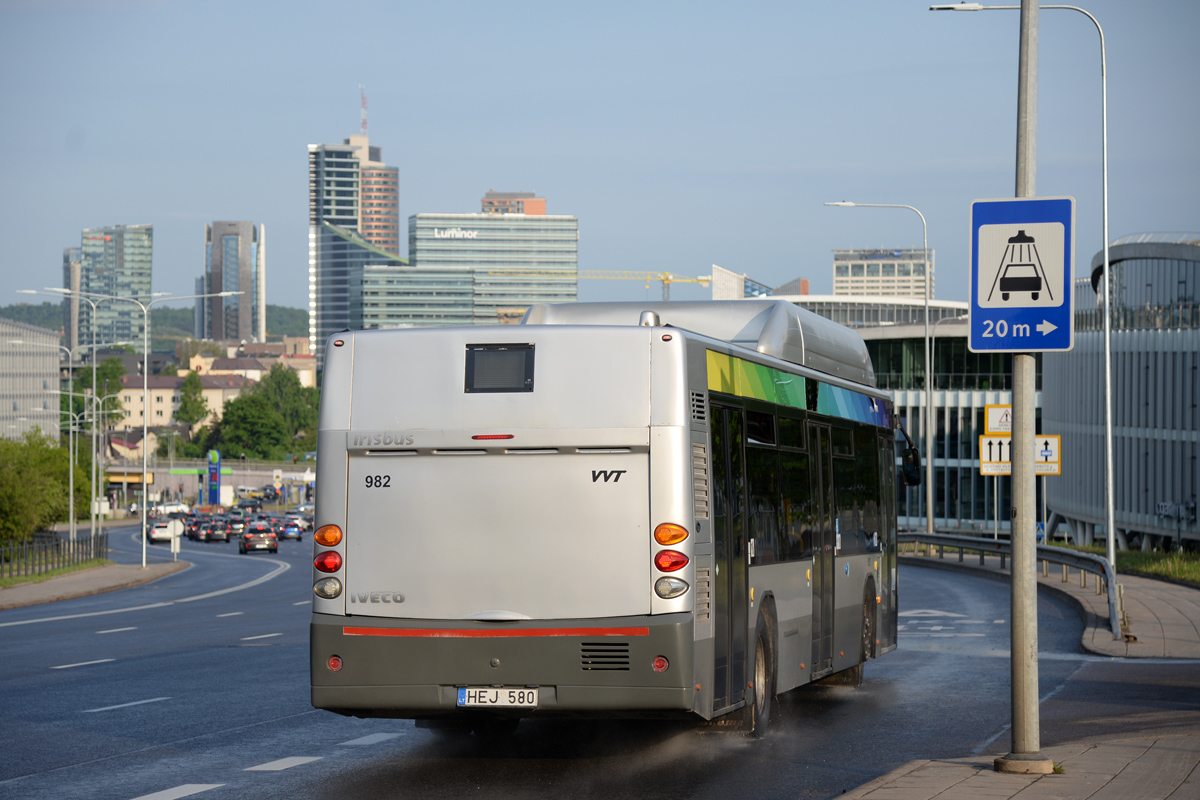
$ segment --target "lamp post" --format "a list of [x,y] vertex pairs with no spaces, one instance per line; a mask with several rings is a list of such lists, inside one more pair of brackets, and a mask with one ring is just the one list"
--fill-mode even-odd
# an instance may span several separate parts
[[[1102,96],[1102,208],[1104,323],[1103,328],[1104,354],[1104,411],[1105,491],[1106,557],[1115,573],[1115,518],[1111,350],[1111,306],[1108,209],[1108,158],[1106,53],[1104,32],[1097,18],[1085,9],[1074,5],[1041,5],[1039,9],[1070,10],[1083,14],[1094,24],[1099,35]],[[995,10],[1020,10],[1020,5],[986,6],[976,3],[961,3],[954,5],[933,5],[930,10],[978,11]]]
[[149,296],[154,298],[145,303],[133,297],[103,295],[81,292],[74,292],[48,287],[47,291],[97,298],[97,302],[104,299],[132,303],[141,308],[143,315],[143,435],[141,444],[142,454],[142,480],[141,484],[143,493],[141,508],[142,550],[142,569],[147,567],[147,517],[148,485],[148,449],[147,445],[148,433],[149,395],[148,386],[149,358],[149,310],[154,304],[168,300],[183,300],[234,296],[244,293],[239,291],[231,291],[183,296],[173,296],[166,293],[154,293]]
[[877,208],[899,208],[911,210],[920,217],[923,229],[924,299],[925,390],[926,490],[926,533],[934,534],[934,458],[932,366],[930,330],[930,272],[929,267],[927,225],[925,217],[916,207],[904,204],[889,204],[857,203],[845,201],[823,203],[827,206]]

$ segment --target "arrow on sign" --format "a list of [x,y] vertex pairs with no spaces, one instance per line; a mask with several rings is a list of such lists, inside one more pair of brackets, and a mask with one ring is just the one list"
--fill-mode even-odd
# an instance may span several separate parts
[[1050,457],[1053,453],[1049,448],[1049,443],[1046,439],[1041,454],[1046,462],[1049,462]]
[[1045,336],[1057,329],[1059,327],[1046,320],[1044,320],[1036,326],[1036,329]]

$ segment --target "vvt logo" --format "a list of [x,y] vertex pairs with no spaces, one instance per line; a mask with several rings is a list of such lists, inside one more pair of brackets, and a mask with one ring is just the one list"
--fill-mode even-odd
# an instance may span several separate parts
[[628,471],[626,470],[592,470],[592,480],[595,484],[601,477],[607,484],[610,480],[614,483],[619,482],[620,477]]

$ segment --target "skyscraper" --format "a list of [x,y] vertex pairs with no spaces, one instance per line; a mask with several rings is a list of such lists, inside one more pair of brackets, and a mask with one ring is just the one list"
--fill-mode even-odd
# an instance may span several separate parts
[[[64,299],[64,346],[71,350],[74,359],[74,352],[79,344],[79,314],[80,300],[78,294],[81,286],[82,256],[81,248],[77,247],[64,248],[63,257],[63,287],[72,293]],[[90,331],[87,343],[90,343]]]
[[417,214],[409,217],[409,258],[419,268],[470,268],[473,273],[472,317],[475,324],[496,324],[503,309],[523,309],[537,303],[574,302],[577,298],[578,262],[578,218],[572,215],[547,215],[545,199],[530,193],[508,193],[489,191],[481,201],[481,214]]
[[[846,249],[834,250],[833,281],[833,295],[914,297],[925,298],[925,255],[921,249]],[[929,249],[927,254],[928,260],[930,297],[934,297],[934,249]]]
[[[83,294],[135,298],[144,304],[151,300],[153,225],[117,225],[83,230],[81,247],[78,290]],[[66,312],[78,318],[77,343],[91,344],[94,321],[96,343],[127,341],[140,353],[143,349],[144,319],[142,310],[132,303],[108,300],[98,304],[93,318],[93,307],[84,301],[77,304],[77,315],[71,311],[71,298],[65,298]],[[73,289],[70,274],[64,274],[66,289]],[[64,273],[68,273],[69,267],[65,266]]]
[[309,330],[310,345],[320,361],[323,357],[319,346],[329,335],[350,325],[349,268],[370,264],[400,265],[408,263],[398,257],[398,171],[381,162],[381,148],[370,146],[367,135],[355,135],[345,140],[343,145],[325,144],[309,145]]
[[242,295],[206,298],[203,302],[203,338],[217,340],[229,339],[259,342],[266,342],[265,279],[265,226],[245,221],[230,222],[217,221],[205,226],[205,256],[204,291],[197,294],[239,290]]

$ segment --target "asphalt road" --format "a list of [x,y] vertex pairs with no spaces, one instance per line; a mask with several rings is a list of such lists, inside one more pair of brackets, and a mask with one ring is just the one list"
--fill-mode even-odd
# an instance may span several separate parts
[[[46,606],[0,611],[0,721],[5,735],[0,764],[0,797],[129,800],[133,798],[381,798],[438,797],[822,798],[835,796],[911,759],[1003,752],[1008,745],[1008,593],[1006,584],[988,577],[902,566],[900,649],[869,664],[863,688],[806,688],[781,697],[771,733],[759,743],[731,734],[701,733],[675,723],[525,721],[512,739],[497,745],[469,737],[445,740],[406,721],[348,719],[310,708],[308,694],[307,632],[311,542],[281,542],[279,554],[237,555],[235,544],[185,542],[183,555],[194,567],[143,587]],[[1115,661],[1083,655],[1078,648],[1082,626],[1073,608],[1043,594],[1039,604],[1043,744],[1148,731],[1200,731],[1200,669],[1197,665]],[[140,559],[140,543],[127,530],[111,536],[118,560]],[[170,559],[164,546],[154,546],[150,558]]]

